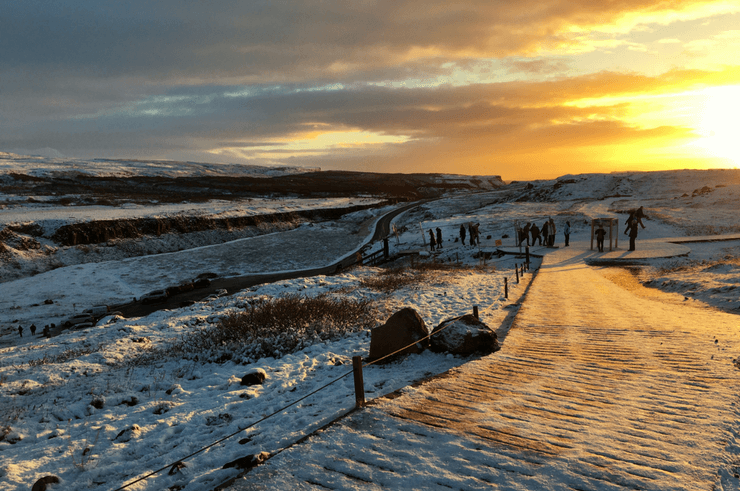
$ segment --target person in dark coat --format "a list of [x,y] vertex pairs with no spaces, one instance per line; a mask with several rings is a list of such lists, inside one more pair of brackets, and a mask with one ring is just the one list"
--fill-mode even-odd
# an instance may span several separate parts
[[442,236],[442,232],[441,228],[437,227],[436,230],[436,236],[437,248],[440,249],[442,248],[442,244],[443,240]]
[[604,240],[606,233],[606,232],[601,223],[600,222],[598,227],[594,232],[596,236],[597,242],[597,247],[599,252],[604,252]]
[[548,232],[548,221],[546,221],[543,225],[540,230],[541,235],[545,246],[548,246],[549,235]]
[[625,222],[627,226],[624,233],[626,236],[630,230],[630,222],[635,221],[645,230],[645,226],[642,221],[643,218],[647,218],[644,213],[643,206],[642,206],[635,210],[630,210],[629,216]]
[[534,222],[530,228],[532,246],[534,246],[537,241],[539,240],[539,245],[543,244],[542,243],[542,239],[541,239],[539,227]]
[[476,236],[475,238],[472,222],[469,222],[468,226],[469,244],[472,246],[470,247],[475,246]]
[[571,227],[569,221],[566,221],[566,224],[563,231],[564,233],[564,238],[565,246],[569,246],[569,239],[571,231]]
[[464,224],[461,224],[460,227],[460,232],[459,232],[462,244],[463,245],[465,245],[466,230]]
[[436,247],[436,243],[435,239],[434,232],[431,228],[429,231],[430,241],[430,247],[431,251],[434,251]]
[[36,328],[35,324],[32,324],[30,327],[30,329],[32,336],[35,336]]
[[628,226],[629,236],[630,240],[630,244],[629,251],[635,251],[635,243],[638,233],[639,220],[635,218],[635,219],[631,220]]
[[19,336],[22,337],[23,337],[23,328],[20,324],[18,327]]

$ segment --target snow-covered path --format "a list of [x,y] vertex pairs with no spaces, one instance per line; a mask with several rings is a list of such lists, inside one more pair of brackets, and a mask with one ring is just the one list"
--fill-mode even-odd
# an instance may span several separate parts
[[653,292],[649,296],[624,289],[581,261],[578,248],[566,248],[547,255],[500,352],[467,364],[448,375],[404,390],[401,396],[382,400],[279,455],[233,484],[233,489],[565,489],[569,490],[614,489],[684,490],[738,489],[737,437],[738,371],[732,360],[740,344],[737,316],[680,302],[676,297]]

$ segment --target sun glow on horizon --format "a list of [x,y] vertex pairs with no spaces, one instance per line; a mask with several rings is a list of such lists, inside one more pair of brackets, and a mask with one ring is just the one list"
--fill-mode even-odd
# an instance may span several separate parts
[[702,148],[707,155],[730,160],[730,167],[740,166],[740,85],[732,85],[707,88],[701,91],[705,98],[701,115],[699,117],[697,130],[701,136],[693,145]]

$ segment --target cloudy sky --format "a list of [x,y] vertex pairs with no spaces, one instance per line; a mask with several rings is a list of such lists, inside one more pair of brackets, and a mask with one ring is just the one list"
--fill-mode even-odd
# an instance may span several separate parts
[[501,175],[505,179],[550,178],[570,173],[740,166],[740,1],[554,0],[415,1],[411,0],[276,1],[246,0],[27,0],[2,3],[0,28],[0,152],[53,154],[82,158],[146,158],[314,167],[385,172],[440,172]]

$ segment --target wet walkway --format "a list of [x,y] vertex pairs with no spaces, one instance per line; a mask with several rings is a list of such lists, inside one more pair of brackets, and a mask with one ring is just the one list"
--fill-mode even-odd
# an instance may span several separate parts
[[583,261],[585,248],[565,248],[547,254],[500,352],[467,364],[447,375],[406,390],[396,397],[381,400],[277,456],[236,482],[231,489],[402,489],[689,490],[738,489],[735,436],[740,372],[733,364],[733,355],[740,353],[740,322],[737,316],[651,296],[639,296],[620,287]]

